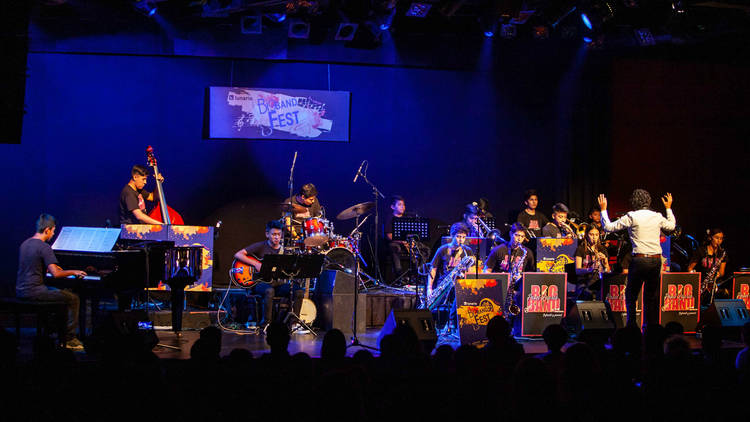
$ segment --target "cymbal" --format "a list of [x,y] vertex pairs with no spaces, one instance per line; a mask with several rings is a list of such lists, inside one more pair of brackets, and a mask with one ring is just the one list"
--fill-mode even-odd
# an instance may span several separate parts
[[346,209],[342,211],[335,217],[339,220],[344,220],[354,218],[365,214],[373,208],[374,208],[374,202],[373,201],[357,204]]

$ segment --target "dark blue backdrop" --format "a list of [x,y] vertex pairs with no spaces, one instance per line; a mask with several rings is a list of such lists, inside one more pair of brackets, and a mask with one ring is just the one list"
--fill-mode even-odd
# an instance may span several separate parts
[[[273,204],[285,197],[292,155],[299,151],[294,185],[313,181],[330,216],[351,205],[372,199],[369,187],[362,183],[352,184],[354,173],[362,159],[370,160],[368,175],[384,193],[405,195],[408,207],[443,223],[459,219],[463,205],[485,195],[500,217],[517,208],[521,192],[528,187],[541,187],[544,207],[553,203],[553,187],[566,183],[566,170],[553,160],[544,165],[536,165],[542,157],[566,148],[555,137],[555,112],[561,106],[557,84],[567,65],[510,67],[503,72],[447,71],[407,68],[195,58],[34,53],[30,54],[23,144],[1,146],[0,160],[8,178],[6,195],[12,203],[0,211],[9,233],[2,245],[3,256],[15,258],[18,243],[33,232],[33,220],[42,211],[56,215],[62,225],[103,225],[107,218],[116,224],[117,197],[134,163],[145,163],[145,146],[153,145],[166,178],[165,189],[169,204],[181,212],[188,223],[212,224],[221,219],[225,224],[216,254],[230,256],[237,248],[262,237],[262,222],[278,215]],[[343,144],[318,142],[205,140],[205,87],[214,85],[344,90],[352,92],[351,143]],[[3,266],[3,279],[12,280],[16,263]],[[351,228],[351,221],[336,224],[338,233]]]

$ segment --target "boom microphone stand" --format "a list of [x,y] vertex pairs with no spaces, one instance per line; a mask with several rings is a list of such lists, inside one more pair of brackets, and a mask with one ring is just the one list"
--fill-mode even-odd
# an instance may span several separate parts
[[[378,257],[379,218],[378,197],[385,198],[385,197],[371,181],[367,178],[366,173],[369,163],[365,160],[357,172],[354,182],[356,183],[356,179],[361,176],[364,181],[372,188],[372,192],[374,199],[375,216],[374,223],[374,245],[373,260],[376,268],[378,279],[382,281],[382,274],[380,273],[380,269]],[[361,170],[364,164],[364,172]]]

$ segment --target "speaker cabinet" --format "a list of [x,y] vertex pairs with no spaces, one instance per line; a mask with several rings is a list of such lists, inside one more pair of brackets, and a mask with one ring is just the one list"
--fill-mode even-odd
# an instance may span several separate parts
[[576,301],[570,308],[567,316],[564,320],[566,327],[570,330],[578,334],[585,330],[609,334],[615,330],[615,323],[604,302],[600,301]]
[[[352,274],[340,271],[329,270],[323,272],[319,277],[315,287],[315,297],[318,316],[316,322],[317,326],[326,331],[335,328],[350,336],[352,333],[356,284]],[[357,299],[357,333],[364,333],[366,328],[366,294],[359,293]]]
[[715,299],[708,309],[701,314],[701,319],[698,325],[699,329],[706,325],[711,325],[720,326],[728,337],[736,339],[740,338],[740,330],[746,322],[750,322],[750,312],[746,307],[744,301],[740,299]]
[[425,344],[425,351],[430,352],[437,341],[437,334],[432,313],[428,310],[423,309],[415,310],[398,310],[392,309],[381,330],[378,336],[377,342],[379,347],[383,337],[391,333],[399,326],[409,325],[416,333],[419,340]]

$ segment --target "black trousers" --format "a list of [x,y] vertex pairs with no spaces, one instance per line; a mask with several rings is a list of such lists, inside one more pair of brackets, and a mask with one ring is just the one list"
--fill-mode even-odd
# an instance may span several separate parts
[[23,297],[26,299],[41,301],[58,301],[65,302],[68,308],[67,331],[66,335],[67,335],[66,341],[74,338],[76,329],[78,325],[80,301],[79,296],[68,290],[62,290],[55,288],[49,287],[45,290],[41,290],[30,295]]
[[[292,283],[286,283],[275,286],[265,283],[259,283],[254,288],[254,294],[261,296],[263,303],[263,321],[260,323],[268,323],[272,322],[273,302],[273,296],[289,298],[289,296]],[[303,289],[294,284],[294,297],[292,305],[292,308],[295,314],[299,315],[300,310],[304,293]]]
[[633,257],[628,270],[627,282],[625,296],[627,315],[627,325],[636,325],[636,303],[639,294],[643,288],[643,303],[644,322],[646,326],[651,325],[655,325],[659,323],[659,288],[661,267],[662,263],[660,258]]

